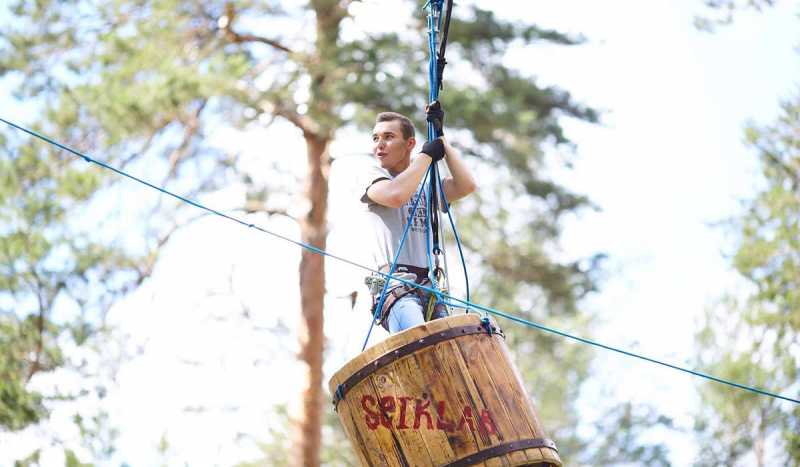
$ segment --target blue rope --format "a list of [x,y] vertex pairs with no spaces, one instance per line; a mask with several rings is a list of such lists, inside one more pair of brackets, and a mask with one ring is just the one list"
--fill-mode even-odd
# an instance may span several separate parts
[[[429,169],[431,185],[428,188],[428,195],[427,204],[428,210],[426,217],[426,258],[428,265],[428,270],[435,289],[437,286],[434,275],[430,235],[431,237],[431,220],[434,212],[431,210],[437,208],[432,203],[433,193],[432,186],[437,180],[436,161],[432,161]],[[428,26],[428,44],[432,54],[435,49],[436,29],[434,26],[434,12],[437,6],[440,7],[441,0],[430,0],[426,5],[428,12],[427,20]],[[432,61],[429,61],[429,83],[435,83],[436,71]],[[428,141],[432,141],[436,136],[432,123],[428,122],[427,129],[427,137]],[[431,84],[429,94],[429,102],[435,100],[438,94],[438,90]]]
[[[428,184],[428,193],[429,193],[427,201],[428,205],[428,213],[426,227],[426,245],[428,246],[427,255],[429,278],[432,284],[431,288],[436,291],[434,294],[436,300],[440,301],[442,296],[437,292],[441,289],[441,285],[438,283],[432,257],[432,249],[440,247],[437,245],[433,245],[430,238],[433,231],[432,219],[433,213],[432,209],[436,209],[439,207],[433,205],[433,184]],[[429,169],[430,177],[438,177],[438,171],[436,170],[435,163],[432,163]],[[423,316],[427,316],[427,307],[423,307]]]
[[[335,259],[363,270],[383,276],[387,280],[395,280],[410,286],[435,293],[433,289],[416,283],[375,270],[340,256],[325,251],[313,246],[284,236],[226,214],[171,192],[107,164],[99,161],[37,133],[1,118],[2,122],[8,125],[69,152],[83,159],[87,162],[96,164],[174,198],[208,212],[296,245],[318,254]],[[539,324],[498,310],[444,294],[443,297],[470,307],[475,308],[518,323],[579,342],[639,359],[739,389],[774,398],[800,404],[800,400],[720,378],[698,371],[685,368],[611,346]]]
[[[431,210],[436,208],[432,205],[433,199],[432,184],[428,184],[427,189],[428,195],[426,201],[427,214],[426,217],[426,230],[425,234],[426,242],[426,256],[428,267],[429,275],[434,286],[434,289],[438,287],[435,280],[433,266],[433,260],[431,250],[432,246],[431,242],[432,224],[432,218],[433,214]],[[430,175],[431,179],[436,176],[434,163],[432,163],[428,170],[428,174]]]
[[[438,83],[440,78],[438,73],[436,49],[437,33],[442,24],[442,8],[445,0],[430,0],[424,5],[428,10],[428,25],[429,39],[428,43],[429,47],[429,103],[438,99],[439,91]],[[466,299],[470,300],[470,295],[468,271],[459,235],[444,191],[442,182],[438,171],[435,171],[441,198],[443,201],[455,239],[464,273],[466,288]],[[441,135],[436,135],[433,125],[429,121],[428,126],[428,141],[432,140]],[[430,252],[428,252],[429,262],[430,264]],[[438,209],[438,205],[431,208]],[[440,13],[437,15],[433,14],[436,12]],[[428,212],[432,215],[432,210]],[[436,299],[440,299],[439,294]],[[436,164],[435,161],[432,166]]]
[[470,301],[470,294],[469,279],[465,259],[459,234],[452,216],[449,203],[444,192],[441,182],[439,185],[442,199],[443,200],[448,217],[455,239],[464,273],[466,292],[466,300]]
[[[441,24],[441,14],[442,0],[434,0],[427,3],[428,9],[427,23],[428,25],[428,42],[430,54],[429,65],[429,102],[432,102],[438,98],[437,73],[435,60],[436,52],[436,43],[437,31]],[[428,126],[428,139],[431,140],[435,138],[433,126],[429,123]],[[438,24],[434,23],[438,18]],[[435,15],[436,11],[440,14]]]

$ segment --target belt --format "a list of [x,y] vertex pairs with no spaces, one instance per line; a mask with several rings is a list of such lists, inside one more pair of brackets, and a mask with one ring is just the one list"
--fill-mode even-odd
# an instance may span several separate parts
[[[397,264],[394,272],[407,273],[412,273],[416,275],[418,281],[428,277],[429,272],[429,268],[415,266],[411,265],[401,264]],[[390,269],[390,265],[389,264],[379,267],[379,271],[383,273],[388,274]]]

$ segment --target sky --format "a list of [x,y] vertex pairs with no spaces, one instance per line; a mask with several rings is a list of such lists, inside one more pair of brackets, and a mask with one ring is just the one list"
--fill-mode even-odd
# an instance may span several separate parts
[[[732,234],[719,223],[740,212],[741,201],[752,196],[760,184],[755,153],[743,144],[744,127],[750,121],[765,125],[776,118],[779,102],[796,92],[800,66],[794,46],[799,43],[796,10],[789,1],[763,13],[740,13],[733,24],[710,34],[694,30],[692,17],[703,12],[700,0],[605,1],[531,1],[497,13],[532,21],[541,26],[585,35],[588,42],[576,47],[534,47],[516,51],[507,59],[541,82],[569,90],[577,100],[603,111],[602,124],[592,125],[567,119],[562,122],[576,149],[572,170],[552,166],[557,182],[586,195],[599,207],[566,220],[559,255],[566,259],[585,257],[601,251],[609,255],[601,290],[581,305],[600,316],[602,322],[592,333],[596,340],[673,363],[691,366],[694,335],[704,311],[725,293],[743,287],[725,255],[732,253]],[[276,420],[269,407],[275,402],[292,402],[300,372],[290,357],[294,351],[298,287],[295,274],[299,248],[211,217],[177,234],[163,255],[152,281],[114,309],[111,316],[126,337],[120,347],[140,354],[120,369],[116,387],[102,403],[122,430],[118,444],[121,456],[133,465],[169,464],[214,465],[257,454],[254,442],[243,435],[238,446],[225,443],[238,433],[259,433]],[[691,428],[697,379],[606,351],[597,351],[593,377],[581,403],[588,410],[609,396],[666,409],[683,428]],[[369,323],[340,296],[362,273],[328,261],[333,280],[327,304],[326,334],[333,344],[325,366],[330,374],[358,353]],[[340,157],[332,169],[330,251],[364,263],[357,248],[347,242],[347,176],[365,162],[361,157]],[[302,152],[301,142],[292,128],[278,125],[266,132],[212,135],[245,154],[245,161],[257,169],[260,160],[253,147]],[[673,465],[689,465],[696,452],[690,433],[669,436]],[[343,134],[333,154],[353,154],[369,150],[367,135]],[[37,444],[36,433],[31,433],[0,454],[0,466]],[[286,220],[251,219],[290,238],[300,238],[296,227]],[[242,195],[234,189],[201,200],[209,206],[220,206]],[[367,0],[365,9],[392,18],[393,4]],[[65,439],[76,439],[64,412],[53,416]],[[153,453],[163,435],[170,441],[162,457]],[[81,384],[52,378],[36,384]],[[45,458],[58,465],[58,454],[52,449]],[[7,100],[0,98],[3,117],[9,117]],[[209,405],[209,411],[184,410]],[[377,329],[372,342],[386,335]]]

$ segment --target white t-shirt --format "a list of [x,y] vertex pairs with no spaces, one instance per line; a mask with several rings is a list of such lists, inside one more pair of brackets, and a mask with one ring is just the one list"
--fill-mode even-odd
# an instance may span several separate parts
[[378,204],[367,197],[366,190],[375,182],[381,180],[390,180],[394,178],[388,171],[374,164],[367,170],[358,175],[358,183],[361,188],[361,200],[366,218],[366,224],[371,232],[366,232],[369,237],[376,267],[392,264],[396,254],[408,219],[416,203],[416,209],[397,263],[427,268],[428,264],[427,260],[428,242],[426,237],[427,223],[427,196],[426,189],[421,186],[413,196],[401,208],[391,208]]

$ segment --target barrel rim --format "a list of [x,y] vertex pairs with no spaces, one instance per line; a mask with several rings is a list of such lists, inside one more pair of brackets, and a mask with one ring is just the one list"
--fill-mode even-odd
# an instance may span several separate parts
[[[341,383],[348,380],[351,376],[380,358],[408,344],[438,333],[445,332],[450,329],[463,326],[481,326],[482,321],[478,313],[464,313],[430,321],[413,327],[388,337],[365,350],[344,364],[329,380],[329,387],[331,394],[335,394]],[[497,327],[496,323],[492,321],[493,328]]]
[[448,340],[464,336],[479,334],[490,334],[482,325],[476,325],[472,325],[460,326],[425,336],[411,342],[390,352],[384,354],[380,357],[349,376],[345,381],[338,385],[334,393],[333,404],[335,408],[340,401],[344,399],[347,392],[374,373],[384,367],[391,364],[396,361],[414,353],[419,349],[435,345]]
[[[466,467],[514,452],[529,449],[549,449],[555,452],[557,456],[558,451],[555,442],[547,438],[530,438],[526,439],[517,440],[487,448],[456,460],[443,466],[444,467]],[[552,460],[543,458],[542,462],[546,464],[553,464]]]

